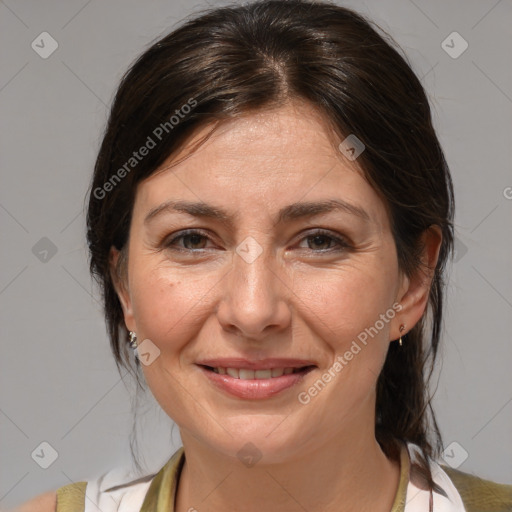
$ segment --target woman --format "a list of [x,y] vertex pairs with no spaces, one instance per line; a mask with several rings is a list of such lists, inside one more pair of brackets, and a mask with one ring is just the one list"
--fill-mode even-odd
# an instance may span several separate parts
[[444,268],[453,246],[453,194],[450,173],[432,125],[428,101],[419,81],[391,41],[357,13],[328,3],[300,1],[261,1],[241,7],[215,9],[187,23],[152,46],[134,64],[119,87],[95,167],[87,220],[92,272],[101,285],[110,340],[117,363],[140,373],[162,408],[179,426],[183,446],[157,474],[129,481],[112,472],[96,481],[74,483],[40,498],[37,510],[168,511],[266,510],[271,511],[364,511],[383,512],[512,510],[512,487],[479,479],[435,462],[442,444],[428,396],[428,377],[436,358],[442,324]]

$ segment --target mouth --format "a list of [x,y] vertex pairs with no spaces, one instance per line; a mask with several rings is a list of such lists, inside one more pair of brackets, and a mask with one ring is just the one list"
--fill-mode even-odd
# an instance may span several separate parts
[[280,363],[274,361],[262,364],[242,362],[237,365],[230,362],[231,366],[224,366],[219,362],[208,364],[196,364],[201,372],[213,386],[213,388],[231,397],[247,400],[259,400],[271,398],[287,390],[295,387],[304,380],[309,373],[318,368],[316,365],[292,362]]
[[204,365],[198,365],[209,371],[221,375],[227,375],[235,379],[248,380],[256,380],[273,379],[281,377],[284,375],[297,374],[304,375],[315,368],[315,365],[308,365],[300,367],[277,367],[265,369],[257,369],[224,367],[221,366],[215,367]]

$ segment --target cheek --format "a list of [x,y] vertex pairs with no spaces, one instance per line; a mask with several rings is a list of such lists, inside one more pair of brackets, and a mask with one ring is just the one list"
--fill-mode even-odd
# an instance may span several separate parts
[[371,403],[374,396],[376,382],[384,363],[389,345],[389,330],[396,311],[393,307],[394,300],[392,279],[373,268],[366,266],[364,270],[355,268],[338,273],[330,279],[317,280],[316,287],[306,274],[296,281],[302,283],[296,290],[297,295],[304,299],[301,317],[309,329],[314,328],[310,335],[322,349],[330,354],[330,363],[324,368],[317,381],[311,387],[302,389],[301,403],[310,402],[316,410],[329,410],[329,418],[324,418],[326,431],[333,430],[350,416],[357,414]]
[[141,366],[146,381],[153,395],[162,408],[176,423],[183,425],[190,421],[190,416],[201,418],[201,409],[194,409],[197,401],[192,398],[200,395],[187,386],[188,392],[183,391],[187,376],[186,367],[182,367],[181,356],[186,348],[190,347],[198,337],[204,322],[208,293],[218,279],[210,283],[208,278],[191,273],[181,274],[174,269],[153,267],[145,271],[141,269],[135,273],[131,284],[134,315],[136,319],[138,332],[141,340],[150,339],[158,348],[160,353],[150,364]]
[[294,276],[294,292],[303,304],[302,313],[308,317],[307,324],[316,327],[318,335],[337,351],[343,350],[361,333],[374,326],[384,313],[389,312],[384,322],[378,322],[377,327],[379,332],[377,338],[387,339],[389,328],[389,321],[394,312],[392,308],[396,279],[392,272],[383,273],[380,268],[389,268],[370,261],[366,264],[355,263],[342,269],[334,269],[330,272],[305,272]]
[[210,284],[208,277],[188,273],[186,276],[174,269],[154,267],[146,271],[142,268],[139,272],[134,273],[134,278],[131,284],[132,288],[133,311],[137,322],[137,328],[142,336],[149,339],[158,346],[161,351],[168,352],[175,352],[193,336],[195,330],[200,330],[200,324],[197,320],[202,314],[208,290],[214,286],[215,280]]

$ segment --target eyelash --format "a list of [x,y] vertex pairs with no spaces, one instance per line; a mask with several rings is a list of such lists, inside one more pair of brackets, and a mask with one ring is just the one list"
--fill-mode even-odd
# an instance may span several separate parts
[[[338,245],[338,249],[330,248],[316,251],[311,249],[312,252],[320,254],[334,252],[345,251],[353,248],[345,239],[334,235],[330,231],[319,229],[301,238],[301,241],[310,238],[321,236],[330,239]],[[192,249],[173,247],[173,245],[179,240],[191,235],[199,235],[211,241],[211,239],[207,234],[200,230],[194,229],[186,230],[181,232],[176,236],[167,241],[163,241],[164,247],[173,251],[195,253],[207,250],[205,249]]]

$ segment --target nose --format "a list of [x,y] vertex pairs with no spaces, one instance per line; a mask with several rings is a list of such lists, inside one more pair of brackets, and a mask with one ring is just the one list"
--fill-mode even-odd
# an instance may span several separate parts
[[221,299],[217,309],[218,320],[225,330],[250,340],[260,341],[268,335],[282,331],[289,327],[291,322],[291,312],[289,302],[292,292],[286,282],[286,277],[274,260],[263,252],[254,259],[245,257],[241,252],[234,254],[231,271],[226,275],[221,284]]

